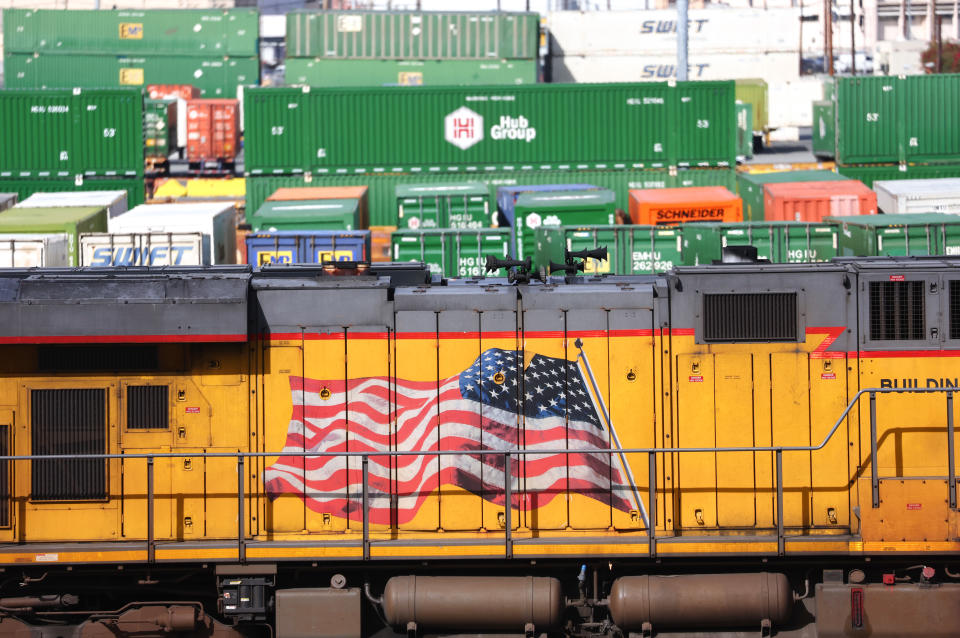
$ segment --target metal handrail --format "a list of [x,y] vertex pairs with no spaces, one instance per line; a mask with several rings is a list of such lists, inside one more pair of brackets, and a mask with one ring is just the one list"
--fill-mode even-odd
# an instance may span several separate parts
[[[370,559],[369,489],[369,457],[480,455],[504,456],[505,535],[504,544],[506,558],[513,558],[512,509],[511,461],[514,455],[571,454],[571,449],[538,449],[514,448],[506,450],[483,449],[467,450],[330,452],[186,452],[31,455],[0,455],[0,461],[86,459],[95,460],[120,459],[147,459],[147,546],[148,562],[155,562],[156,542],[154,535],[154,460],[161,458],[236,458],[238,477],[238,558],[243,563],[246,559],[245,498],[245,460],[249,458],[282,457],[320,458],[327,457],[360,457],[362,466],[362,550],[364,559]],[[782,452],[815,452],[825,447],[863,395],[869,394],[870,408],[872,505],[879,508],[879,476],[876,463],[878,442],[877,437],[876,394],[920,394],[947,393],[948,477],[949,502],[951,510],[957,508],[954,438],[953,394],[960,391],[960,387],[933,388],[867,388],[859,390],[851,399],[830,430],[819,444],[803,446],[773,446],[598,448],[575,451],[596,454],[648,454],[649,470],[649,521],[647,528],[649,556],[656,556],[656,455],[672,453],[773,452],[776,459],[776,496],[778,555],[784,555],[783,487]]]

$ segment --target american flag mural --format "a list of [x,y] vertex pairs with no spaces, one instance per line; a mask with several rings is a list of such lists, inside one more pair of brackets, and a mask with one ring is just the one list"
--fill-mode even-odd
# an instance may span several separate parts
[[[577,362],[535,354],[523,372],[524,352],[494,348],[484,351],[465,371],[440,381],[411,381],[378,376],[343,380],[316,380],[290,376],[294,407],[283,452],[403,451],[541,449],[566,449],[564,454],[527,454],[511,460],[511,484],[514,508],[527,509],[540,507],[568,491],[585,494],[626,512],[634,507],[621,496],[626,490],[619,470],[611,464],[611,454],[589,452],[610,445]],[[504,504],[504,461],[501,455],[370,456],[368,483],[371,523],[403,525],[413,519],[426,498],[443,485],[455,485],[496,504]],[[264,481],[268,495],[297,494],[314,511],[357,520],[361,518],[362,471],[360,458],[289,456],[279,458],[265,470]],[[325,400],[320,393],[326,388],[331,393]]]

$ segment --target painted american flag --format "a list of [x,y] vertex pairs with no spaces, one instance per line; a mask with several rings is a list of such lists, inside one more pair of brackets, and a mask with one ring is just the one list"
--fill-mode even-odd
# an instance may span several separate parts
[[[464,372],[437,382],[369,377],[347,380],[315,380],[290,376],[294,407],[283,452],[345,452],[405,450],[425,451],[447,450],[566,449],[565,454],[527,454],[510,461],[514,508],[535,510],[569,491],[582,493],[626,512],[634,507],[620,495],[627,493],[625,484],[609,453],[589,453],[610,444],[577,362],[535,354],[524,371],[524,351],[487,349]],[[369,461],[368,492],[371,523],[401,525],[413,519],[425,499],[443,485],[455,485],[501,506],[504,502],[504,463],[502,455],[372,456]],[[313,511],[361,520],[362,471],[360,458],[289,456],[279,458],[265,470],[264,484],[271,498],[286,493],[298,494]],[[325,387],[331,394],[326,400],[319,395]]]

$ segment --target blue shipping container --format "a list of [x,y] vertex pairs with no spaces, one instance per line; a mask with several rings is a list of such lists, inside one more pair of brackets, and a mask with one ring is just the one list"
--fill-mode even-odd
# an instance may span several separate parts
[[251,234],[246,237],[248,264],[255,266],[261,266],[265,264],[313,263],[321,263],[325,261],[370,261],[370,231],[275,231],[273,232]]

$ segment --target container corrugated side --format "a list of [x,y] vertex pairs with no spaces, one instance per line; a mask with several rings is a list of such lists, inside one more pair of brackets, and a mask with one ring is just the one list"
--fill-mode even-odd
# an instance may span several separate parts
[[177,146],[177,99],[144,99],[144,140],[145,144],[144,153],[147,158],[158,158],[166,160]]
[[736,132],[732,82],[690,82],[669,86],[663,83],[588,85],[541,84],[510,87],[407,87],[335,89],[257,88],[244,90],[245,136],[245,167],[249,175],[313,173],[328,174],[420,172],[458,172],[467,175],[498,171],[614,169],[618,170],[680,166],[731,166],[735,164]]
[[514,208],[514,224],[510,229],[517,259],[533,257],[535,252],[535,229],[544,226],[613,224],[615,219],[615,193],[605,189],[592,189],[594,190],[555,191],[523,193],[518,196]]
[[186,101],[186,122],[187,132],[186,156],[189,162],[203,162],[213,160],[233,162],[238,152],[240,139],[239,120],[239,104],[237,99],[192,99]]
[[823,158],[833,158],[836,153],[837,140],[836,135],[835,106],[833,101],[813,101],[812,108],[812,115],[813,119],[811,129],[812,151],[815,156]]
[[10,90],[0,91],[0,126],[4,131],[4,142],[0,148],[0,179],[85,177],[96,176],[143,176],[143,99],[140,91],[129,89],[94,89],[88,90],[16,91]]
[[208,245],[209,239],[199,232],[190,233],[173,232],[169,233],[90,233],[80,235],[80,266],[99,267],[128,266],[167,266],[210,265]]
[[44,54],[37,56],[15,53],[4,56],[4,75],[6,88],[39,89],[81,87],[131,87],[142,88],[151,84],[193,84],[205,98],[237,98],[237,86],[259,84],[259,60],[254,57],[227,57],[107,56],[78,54],[69,56],[60,56]]
[[749,79],[735,79],[736,85],[735,94],[738,101],[751,104],[753,108],[751,127],[752,133],[759,135],[765,133],[768,127],[768,88],[765,80],[757,78]]
[[102,206],[107,208],[109,218],[125,213],[129,208],[129,196],[126,190],[115,190],[56,192],[42,192],[32,194],[17,205],[18,208],[84,207],[91,206]]
[[68,235],[61,233],[49,234],[0,234],[0,268],[66,267],[70,265],[68,254]]
[[326,261],[370,261],[370,231],[317,231],[309,232],[287,231],[265,233],[253,233],[246,236],[247,256],[247,263],[254,266],[269,264],[300,263],[322,263]]
[[538,228],[535,232],[536,240],[535,264],[539,267],[547,268],[551,262],[563,264],[566,250],[578,250],[607,248],[608,260],[587,259],[585,265],[585,272],[599,274],[649,274],[668,271],[675,266],[683,265],[683,249],[680,229],[663,227],[635,225],[600,225],[596,226],[567,226]]
[[878,207],[881,212],[889,214],[943,213],[956,214],[960,213],[960,178],[943,178],[941,179],[876,181],[872,188],[877,193]]
[[736,107],[737,139],[737,159],[740,161],[753,157],[753,133],[751,127],[753,106],[750,104],[738,101]]
[[697,169],[679,170],[674,174],[665,169],[636,171],[555,171],[493,172],[468,176],[455,174],[373,175],[346,175],[322,177],[311,176],[311,181],[305,182],[305,176],[292,176],[250,177],[246,179],[246,213],[248,222],[268,197],[280,187],[367,185],[369,189],[370,226],[395,226],[397,213],[396,190],[397,185],[433,183],[440,185],[461,182],[466,178],[488,185],[490,201],[495,201],[497,189],[501,186],[575,183],[587,182],[616,192],[616,207],[627,210],[627,190],[634,188],[662,188],[686,186],[723,186],[733,191],[735,187],[735,170],[725,169]]
[[535,13],[505,13],[354,11],[334,11],[308,12],[303,11],[287,13],[287,52],[290,57],[324,57],[342,59],[453,59],[536,58],[539,50],[539,16]]
[[840,255],[845,256],[899,256],[960,255],[960,217],[946,214],[929,213],[903,216],[877,215],[829,219],[841,226],[840,241]]
[[24,233],[28,234],[47,233],[65,233],[67,237],[67,257],[70,266],[79,266],[79,238],[82,233],[105,232],[108,224],[106,207],[49,208],[29,208],[19,209],[15,207],[0,213],[0,233]]
[[768,221],[820,222],[829,217],[872,215],[877,213],[876,194],[856,180],[839,181],[786,183],[773,183],[764,185],[765,201],[765,215]]
[[4,49],[8,52],[30,53],[39,52],[67,55],[75,53],[108,54],[147,54],[171,56],[204,55],[258,56],[259,14],[256,9],[237,9],[155,10],[31,10],[5,9],[3,13]]
[[444,229],[425,231],[403,230],[392,233],[393,261],[421,261],[427,264],[431,272],[450,278],[493,276],[498,277],[506,276],[505,270],[501,269],[493,273],[485,272],[486,256],[491,255],[503,258],[509,256],[510,240],[510,231],[505,229]]
[[934,74],[930,75],[908,76],[899,79],[903,86],[900,97],[904,100],[903,119],[900,124],[903,128],[903,138],[901,142],[907,162],[924,163],[935,163],[956,162],[960,157],[960,120],[957,116],[960,111],[960,74]]
[[287,84],[306,85],[314,87],[431,86],[456,85],[512,85],[537,83],[539,69],[537,60],[354,60],[334,60],[307,58],[287,58],[285,65],[285,80]]
[[737,187],[736,191],[743,201],[743,211],[744,221],[764,221],[764,198],[763,185],[770,183],[841,180],[849,179],[832,171],[822,170],[801,170],[799,171],[787,171],[764,173],[754,173],[738,172],[736,177]]
[[127,203],[130,208],[145,203],[145,189],[143,180],[134,178],[128,179],[117,179],[97,178],[95,179],[71,179],[67,180],[39,179],[0,179],[0,191],[8,191],[17,193],[18,197],[22,202],[34,193],[42,193],[125,190],[127,194]]
[[869,187],[872,187],[875,181],[884,180],[915,179],[921,179],[955,177],[960,177],[960,163],[954,164],[920,165],[905,165],[901,166],[893,165],[859,166],[837,166],[837,171],[847,178],[859,180]]
[[198,203],[157,204],[142,205],[109,220],[109,232],[141,234],[154,233],[202,233],[205,237],[206,262],[214,265],[235,263],[237,258],[236,241],[237,213],[232,203],[216,203],[204,202]]

